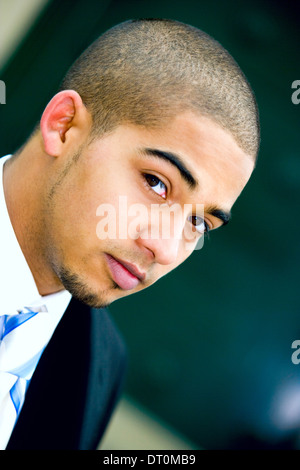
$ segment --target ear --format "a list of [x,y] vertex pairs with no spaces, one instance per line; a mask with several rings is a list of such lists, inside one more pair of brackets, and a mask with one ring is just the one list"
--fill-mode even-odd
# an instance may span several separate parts
[[79,94],[73,90],[64,90],[64,91],[57,93],[51,100],[46,107],[41,118],[40,126],[46,153],[52,156],[56,156],[60,155],[70,140],[71,134],[70,130],[75,127],[78,130],[82,130],[90,121],[86,115],[90,115],[85,107]]

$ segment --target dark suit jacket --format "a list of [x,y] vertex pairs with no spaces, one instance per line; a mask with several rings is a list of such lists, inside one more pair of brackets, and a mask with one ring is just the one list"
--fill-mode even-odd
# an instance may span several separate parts
[[106,309],[91,309],[72,298],[68,308],[56,329],[37,366],[28,389],[23,407],[6,449],[51,449],[89,450],[97,447],[119,397],[126,367],[126,354],[124,344]]

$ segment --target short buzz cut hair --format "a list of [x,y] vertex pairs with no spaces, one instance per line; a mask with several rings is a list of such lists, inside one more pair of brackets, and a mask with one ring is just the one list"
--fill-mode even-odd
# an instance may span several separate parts
[[183,111],[191,110],[212,119],[233,136],[240,148],[256,160],[259,147],[260,135],[258,111],[254,94],[245,76],[233,58],[223,46],[209,35],[195,27],[174,20],[162,19],[138,19],[126,21],[109,29],[96,40],[81,54],[68,71],[61,85],[60,90],[72,89],[78,92],[91,115],[93,122],[92,135],[95,137],[112,130],[121,124],[128,123],[149,127],[156,127]]

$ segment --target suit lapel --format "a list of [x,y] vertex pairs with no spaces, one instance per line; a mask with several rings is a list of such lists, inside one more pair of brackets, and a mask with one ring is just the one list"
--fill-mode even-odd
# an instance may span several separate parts
[[108,313],[105,309],[91,309],[91,343],[89,369],[90,371],[86,394],[86,403],[83,418],[82,432],[80,442],[80,449],[96,448],[98,445],[121,393],[127,366],[127,358],[126,349],[123,340]]
[[91,309],[73,298],[68,308],[63,316],[42,356],[34,374],[27,392],[25,402],[7,447],[9,449],[96,449],[121,392],[126,368],[126,350],[122,339],[108,313],[105,309]]
[[72,298],[70,305],[63,316],[42,356],[34,374],[27,392],[25,402],[7,448],[30,449],[78,449],[83,413],[85,407],[86,391],[88,379],[90,356],[90,309]]

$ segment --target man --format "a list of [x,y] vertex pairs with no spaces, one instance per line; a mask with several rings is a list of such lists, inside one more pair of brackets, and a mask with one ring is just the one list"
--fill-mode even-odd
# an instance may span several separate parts
[[[12,156],[3,158],[3,187],[1,216],[4,223],[2,250],[2,298],[0,308],[3,321],[0,355],[0,394],[0,436],[3,448],[50,448],[95,449],[118,399],[124,373],[125,356],[123,343],[104,308],[113,301],[144,289],[178,266],[190,255],[205,233],[228,223],[232,206],[245,186],[254,168],[259,146],[259,127],[256,103],[249,84],[235,62],[220,44],[198,29],[171,20],[135,20],[120,24],[104,34],[84,52],[67,73],[59,91],[45,108],[39,124],[23,147]],[[169,237],[163,237],[161,218],[151,216],[156,208],[168,214]],[[109,207],[114,209],[103,225],[103,218]],[[136,220],[136,205],[144,209]],[[179,218],[169,210],[174,207],[181,213]]]

